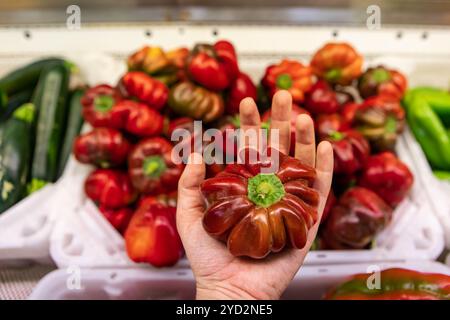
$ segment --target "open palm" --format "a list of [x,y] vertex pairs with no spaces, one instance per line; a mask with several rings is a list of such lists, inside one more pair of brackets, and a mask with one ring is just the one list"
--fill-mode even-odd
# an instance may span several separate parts
[[[296,138],[295,157],[299,159],[304,163],[316,168],[317,177],[313,187],[320,193],[318,222],[309,230],[307,244],[302,250],[288,249],[278,254],[270,255],[262,260],[235,257],[231,255],[225,245],[208,235],[204,229],[202,223],[204,204],[199,187],[205,176],[205,167],[200,154],[192,154],[179,182],[177,216],[177,225],[183,244],[197,283],[197,299],[275,299],[279,298],[301,266],[315,238],[331,183],[333,167],[333,155],[331,145],[327,142],[321,142],[316,149],[313,120],[307,115],[299,115],[296,121]],[[289,93],[285,91],[280,91],[274,94],[271,113],[271,129],[279,129],[279,147],[280,151],[287,154],[290,146],[290,121],[292,105],[292,99]],[[255,102],[250,98],[246,98],[241,103],[240,108],[241,130],[260,130],[260,116]]]

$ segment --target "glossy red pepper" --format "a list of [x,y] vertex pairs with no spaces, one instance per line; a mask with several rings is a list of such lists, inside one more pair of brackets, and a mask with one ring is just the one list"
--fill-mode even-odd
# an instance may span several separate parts
[[407,88],[407,81],[404,75],[396,70],[388,69],[382,66],[379,66],[374,68],[370,68],[362,74],[358,81],[358,87],[361,97],[366,98],[377,95],[387,95],[398,101],[402,99]]
[[314,114],[328,113],[326,114],[338,112],[340,105],[338,100],[337,95],[329,85],[323,80],[318,80],[312,87],[306,95],[305,104],[306,109]]
[[253,98],[256,102],[257,98],[257,89],[250,77],[246,73],[240,72],[236,78],[231,84],[226,94],[226,102],[225,109],[227,114],[234,115],[239,113],[239,108],[241,100],[247,97]]
[[168,99],[169,90],[166,85],[159,80],[155,79],[143,72],[137,71],[129,71],[121,79],[118,86],[123,96],[132,99],[136,99],[154,109],[161,110],[165,105]]
[[[308,111],[301,107],[295,104],[292,104],[290,127],[291,134],[290,145],[290,149],[289,153],[292,157],[293,156],[295,152],[295,144],[296,120],[299,115],[304,114],[311,115]],[[269,108],[261,117],[262,127],[267,129],[270,128],[271,118],[271,112]]]
[[127,139],[123,136],[121,132],[115,129],[107,128],[94,128],[93,130],[77,137],[74,142],[73,152],[77,160],[82,163],[91,164],[104,168],[119,166],[126,162],[131,146]]
[[362,56],[358,54],[352,46],[346,43],[328,43],[318,50],[313,56],[310,64],[314,74],[320,78],[325,80],[331,84],[335,84],[346,85],[350,83],[361,75],[363,60]]
[[116,209],[111,209],[106,207],[100,206],[99,209],[102,214],[119,233],[123,235],[128,227],[130,221],[133,214],[133,210],[127,207]]
[[271,98],[277,91],[282,89],[290,92],[294,103],[302,103],[305,97],[305,92],[311,89],[313,84],[312,79],[312,72],[310,68],[297,61],[284,59],[278,64],[274,64],[267,67],[263,78],[261,81],[262,85],[267,89]]
[[436,273],[424,273],[412,270],[397,268],[392,268],[381,271],[379,275],[380,283],[379,287],[369,288],[368,284],[371,280],[372,274],[358,274],[354,275],[328,292],[324,298],[338,300],[450,300],[450,276]]
[[118,90],[106,84],[102,84],[91,88],[86,91],[81,100],[81,104],[83,105],[82,111],[83,119],[90,124],[95,127],[106,127],[110,126],[111,118],[111,111],[113,107],[116,103],[122,99],[122,98]]
[[345,122],[349,123],[350,125],[353,124],[357,110],[359,109],[359,104],[354,102],[344,104],[340,111],[340,115],[344,118]]
[[353,123],[357,128],[369,141],[371,143],[372,149],[378,152],[382,151],[393,150],[397,139],[399,135],[403,130],[405,125],[405,112],[398,101],[386,96],[376,96],[365,100],[357,109]]
[[156,267],[163,267],[175,265],[183,254],[183,249],[181,241],[177,231],[176,222],[176,206],[155,197],[147,197],[141,200],[140,204],[134,214],[125,233],[125,240],[127,252],[130,259],[136,262],[143,263],[149,263]]
[[[302,164],[299,160],[277,152],[273,149],[268,149],[269,157],[265,159],[260,158],[256,163],[249,162],[249,156],[240,159],[246,159],[244,164],[229,164],[224,171],[218,174],[213,178],[205,180],[201,185],[201,191],[207,206],[203,219],[203,225],[208,234],[226,242],[230,253],[235,256],[248,256],[254,258],[263,258],[272,252],[278,252],[287,247],[301,249],[306,245],[308,230],[318,221],[317,208],[319,197],[317,191],[311,188],[316,176],[314,168]],[[261,173],[262,168],[267,168],[279,158],[279,168],[272,168],[272,173]]]
[[354,173],[362,168],[370,153],[370,147],[367,141],[358,131],[352,130],[348,130],[340,132],[338,131],[331,132],[324,140],[328,141],[332,144],[334,156],[334,173],[349,175]]
[[157,111],[149,107],[145,104],[130,100],[122,100],[113,107],[111,114],[111,121],[110,125],[115,128],[122,129],[127,132],[140,137],[148,137],[160,135],[163,131],[164,123],[164,117]]
[[322,235],[324,241],[329,248],[334,249],[362,249],[369,245],[376,235],[390,222],[392,215],[392,208],[387,205],[377,194],[368,189],[360,187],[353,187],[345,192],[339,199],[337,204],[332,209],[325,224]]
[[330,190],[329,194],[327,198],[321,220],[321,224],[325,222],[327,219],[332,209],[336,203],[337,201],[336,197],[334,194],[333,190]]
[[106,169],[97,169],[89,175],[85,182],[85,192],[88,197],[95,202],[104,207],[113,209],[127,206],[135,200],[136,196],[135,190],[132,187],[130,179],[126,173],[118,170]]
[[217,42],[213,45],[205,44],[197,44],[191,52],[187,62],[187,70],[190,78],[207,89],[215,91],[220,91],[229,87],[234,79],[237,77],[239,70],[237,62],[237,58],[235,50],[233,46],[230,42],[222,40]]
[[323,138],[332,135],[334,131],[340,132],[345,131],[350,129],[350,125],[341,115],[337,113],[331,114],[322,114],[317,116],[314,121],[315,125],[316,132],[319,138]]
[[384,152],[379,154],[370,156],[366,162],[361,175],[359,182],[360,185],[373,191],[379,195],[388,204],[392,207],[394,207],[400,203],[408,194],[412,186],[414,179],[412,174],[407,166],[391,152]]
[[139,192],[147,194],[155,194],[166,193],[177,189],[178,181],[184,168],[183,164],[175,164],[172,158],[172,143],[161,137],[155,137],[142,140],[133,148],[129,155],[128,162],[128,171],[133,185]]

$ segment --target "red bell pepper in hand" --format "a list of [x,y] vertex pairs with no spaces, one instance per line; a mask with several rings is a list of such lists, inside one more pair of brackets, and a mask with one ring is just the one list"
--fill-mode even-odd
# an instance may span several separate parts
[[177,263],[183,254],[183,250],[182,243],[177,231],[176,222],[176,207],[158,198],[152,197],[143,198],[133,216],[125,233],[125,240],[127,252],[130,259],[136,262],[143,263],[141,262],[149,263],[156,267],[160,267],[171,266]]
[[104,84],[90,88],[86,91],[81,100],[81,104],[83,105],[82,112],[83,118],[94,127],[106,127],[110,126],[111,118],[111,111],[113,107],[116,103],[122,99],[120,93],[114,88],[108,85]]
[[368,188],[376,193],[388,204],[393,208],[397,205],[406,197],[412,186],[414,178],[408,167],[393,154],[390,152],[384,152],[379,154],[370,156],[366,162],[359,181],[359,185]]
[[123,136],[121,132],[117,130],[109,128],[94,128],[92,131],[81,135],[76,138],[74,142],[73,152],[77,160],[82,163],[91,164],[104,168],[119,166],[126,161],[131,146],[127,139]]
[[126,172],[108,169],[97,169],[89,175],[85,182],[85,192],[88,197],[95,202],[104,207],[114,209],[124,207],[133,202],[136,198],[136,193],[132,186],[129,178]]
[[231,84],[226,95],[226,104],[225,109],[228,114],[233,115],[240,113],[239,112],[240,101],[247,97],[253,98],[256,102],[257,96],[257,89],[251,79],[247,74],[240,72],[236,78]]
[[360,187],[353,187],[345,192],[339,199],[337,203],[330,212],[323,231],[323,239],[327,246],[333,249],[361,249],[369,245],[376,235],[390,222],[392,215],[392,208],[387,205],[377,194],[368,189]]
[[[299,115],[304,114],[311,115],[308,111],[301,107],[295,104],[292,104],[290,127],[291,134],[290,145],[290,149],[289,154],[294,157],[295,149],[295,145],[296,125],[296,120]],[[271,118],[271,110],[269,109],[261,116],[262,127],[267,129],[270,128]]]
[[350,129],[350,125],[341,115],[337,113],[331,114],[322,114],[316,117],[315,122],[315,126],[316,132],[319,138],[327,137],[333,134],[333,132],[340,132],[345,131]]
[[314,74],[320,78],[325,80],[331,84],[336,84],[345,85],[349,84],[360,76],[363,62],[362,56],[358,54],[352,46],[346,43],[328,43],[318,50],[313,56],[310,64]]
[[338,111],[340,106],[336,93],[333,90],[328,84],[328,83],[322,80],[318,80],[312,87],[310,91],[306,94],[305,105],[307,110],[314,114],[328,113],[334,113]]
[[131,100],[122,100],[115,105],[112,110],[110,126],[124,130],[134,135],[141,137],[147,137],[160,135],[163,131],[164,123],[164,117],[158,112],[144,104]]
[[366,100],[360,105],[356,111],[353,123],[357,128],[369,141],[373,149],[378,152],[381,151],[393,150],[399,134],[403,131],[405,123],[405,112],[398,101],[394,100],[390,97],[386,96],[375,96]]
[[[255,163],[250,163],[247,156],[244,164],[237,163],[228,165],[225,170],[213,178],[205,180],[201,185],[201,191],[207,206],[203,219],[203,225],[207,233],[216,238],[226,241],[230,253],[235,256],[248,256],[254,258],[264,258],[271,252],[280,252],[285,246],[300,249],[305,246],[309,229],[316,223],[318,218],[317,209],[319,194],[311,187],[316,177],[315,169],[303,164],[299,160],[277,152],[269,147],[268,152],[270,156]],[[261,173],[261,168],[265,168],[276,160],[279,155],[279,168],[273,173]]]
[[358,132],[354,130],[348,130],[341,132],[335,131],[329,134],[324,140],[328,141],[332,144],[334,156],[334,173],[339,174],[351,175],[362,168],[370,153],[370,146],[366,139]]
[[220,91],[229,87],[233,80],[237,77],[239,70],[237,62],[237,58],[235,50],[232,44],[227,41],[217,41],[214,45],[204,44],[197,44],[192,51],[187,62],[187,70],[190,78],[207,89],[215,91]]
[[111,209],[106,207],[100,206],[99,209],[102,214],[119,233],[123,235],[128,226],[130,221],[133,214],[133,210],[127,207],[116,209]]
[[450,300],[450,276],[442,274],[432,273],[426,273],[400,268],[392,268],[381,271],[379,275],[380,283],[380,287],[376,288],[369,288],[367,285],[370,281],[371,274],[358,274],[354,275],[328,292],[325,298],[331,300],[428,300]]
[[398,101],[402,99],[407,87],[407,81],[404,75],[395,70],[388,69],[382,66],[379,66],[374,68],[370,68],[362,74],[358,81],[358,87],[361,97],[366,98],[377,95],[384,95],[389,96]]
[[161,110],[167,102],[169,91],[166,85],[160,81],[151,77],[144,72],[136,71],[129,71],[121,79],[118,86],[123,95],[128,98],[135,98],[141,102],[157,110]]
[[278,64],[271,65],[266,68],[265,74],[261,82],[264,87],[268,90],[271,98],[279,90],[283,89],[288,91],[291,93],[294,103],[302,103],[305,97],[305,92],[309,91],[313,85],[312,80],[312,72],[309,66],[305,66],[296,60],[288,60],[284,59]]
[[155,194],[166,193],[177,189],[178,181],[184,168],[183,164],[175,164],[172,158],[172,143],[161,137],[142,139],[133,149],[129,155],[128,162],[128,171],[133,185],[139,192],[147,194]]

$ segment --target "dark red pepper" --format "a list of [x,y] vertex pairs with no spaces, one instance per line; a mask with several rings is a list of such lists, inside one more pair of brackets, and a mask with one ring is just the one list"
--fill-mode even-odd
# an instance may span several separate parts
[[[207,206],[203,219],[203,225],[208,234],[226,242],[229,250],[234,256],[248,256],[254,258],[263,258],[272,252],[278,252],[287,247],[301,249],[306,245],[308,231],[318,219],[317,210],[319,195],[312,187],[316,175],[314,168],[304,165],[297,159],[278,153],[273,149],[268,149],[269,157],[252,164],[248,160],[248,156],[244,157],[246,164],[229,164],[225,170],[213,178],[205,180],[201,185],[201,191]],[[261,173],[261,168],[271,164],[276,160],[275,156],[279,156],[279,169],[275,168],[273,173]]]
[[109,127],[111,120],[111,111],[113,107],[116,103],[122,99],[122,97],[117,89],[105,84],[103,84],[91,88],[87,90],[81,100],[81,103],[83,106],[82,110],[83,118],[94,127]]
[[327,198],[321,220],[321,224],[325,222],[327,219],[332,209],[336,203],[337,201],[336,197],[334,194],[333,190],[330,190],[330,191]]
[[360,185],[374,191],[392,207],[397,205],[406,197],[412,186],[414,179],[412,174],[406,165],[391,152],[384,152],[379,154],[370,156],[366,162],[361,175],[359,182]]
[[161,137],[155,137],[142,140],[133,148],[129,155],[128,162],[128,171],[133,185],[139,192],[147,194],[158,194],[173,191],[177,189],[178,182],[184,167],[183,163],[177,164],[173,162],[172,155],[172,143]]
[[388,69],[382,66],[378,66],[376,67],[367,69],[361,76],[358,81],[358,87],[361,97],[366,98],[377,95],[387,95],[398,101],[402,99],[407,87],[407,81],[404,75],[396,70]]
[[350,125],[341,115],[337,113],[331,114],[322,114],[317,116],[314,121],[315,125],[316,132],[318,137],[321,138],[329,136],[333,134],[333,132],[341,132],[350,129]]
[[136,194],[131,184],[130,178],[129,178],[127,173],[118,170],[104,169],[97,169],[89,175],[85,182],[85,192],[88,197],[96,203],[104,207],[113,209],[127,206],[135,200]]
[[130,98],[134,98],[154,109],[161,110],[165,105],[168,99],[169,90],[165,84],[158,80],[153,78],[145,73],[140,71],[129,71],[121,79],[118,86],[123,96]]
[[378,152],[382,151],[393,150],[397,139],[399,135],[403,130],[405,125],[405,112],[398,101],[388,96],[376,96],[367,99],[360,105],[356,111],[353,124],[369,141],[371,143],[372,149]]
[[234,115],[239,113],[239,107],[241,100],[247,97],[253,98],[256,102],[257,96],[257,89],[250,77],[246,73],[240,72],[236,78],[231,84],[226,95],[226,102],[225,109],[228,114]]
[[133,210],[131,208],[127,207],[116,209],[111,209],[106,207],[100,206],[99,209],[102,214],[119,233],[123,235],[125,232],[128,226],[133,214]]
[[131,260],[141,263],[149,263],[156,267],[160,267],[171,266],[177,263],[183,254],[183,250],[182,243],[177,231],[176,222],[176,206],[159,198],[153,197],[146,197],[141,200],[140,204],[134,214],[125,233],[125,240],[127,252]]
[[392,208],[387,205],[377,194],[368,189],[360,187],[353,187],[345,192],[339,199],[337,204],[332,209],[328,217],[322,234],[324,241],[329,248],[334,249],[362,249],[369,245],[376,235],[390,222],[392,215]]
[[149,107],[145,104],[130,100],[122,100],[115,105],[112,110],[110,126],[122,129],[134,135],[141,137],[148,137],[160,135],[163,131],[164,123],[164,117],[157,111]]
[[237,76],[239,71],[235,49],[231,43],[227,41],[217,41],[214,45],[204,44],[197,44],[191,52],[187,62],[187,68],[189,76],[196,82],[209,90],[220,91],[227,88]]
[[361,169],[370,154],[370,147],[367,141],[358,131],[352,130],[341,131],[335,131],[329,134],[324,140],[328,141],[332,144],[334,156],[334,174],[341,174],[350,175]]
[[340,106],[336,93],[333,90],[324,80],[318,80],[311,88],[306,95],[305,102],[305,106],[308,111],[314,114],[328,113],[334,113],[338,111]]
[[109,128],[94,128],[93,130],[77,137],[74,142],[73,152],[77,160],[82,163],[91,164],[104,168],[119,166],[126,162],[129,151],[131,146],[127,139],[123,136],[121,132],[115,129]]

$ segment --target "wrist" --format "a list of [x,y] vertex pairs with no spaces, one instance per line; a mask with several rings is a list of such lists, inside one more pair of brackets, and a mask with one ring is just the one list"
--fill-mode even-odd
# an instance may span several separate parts
[[196,299],[199,300],[272,300],[279,299],[279,295],[269,294],[264,292],[260,292],[256,295],[254,295],[242,288],[238,287],[228,284],[219,283],[211,284],[206,285],[201,283],[197,283],[196,290]]

